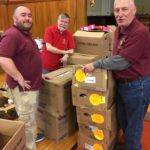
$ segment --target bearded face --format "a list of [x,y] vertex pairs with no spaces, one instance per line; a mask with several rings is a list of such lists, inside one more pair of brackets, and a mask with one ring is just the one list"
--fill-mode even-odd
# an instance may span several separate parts
[[24,7],[24,8],[17,10],[17,11],[14,15],[13,20],[14,18],[14,25],[15,25],[23,31],[26,32],[30,31],[30,30],[32,27],[32,16],[30,10]]
[[16,19],[16,26],[20,28],[21,30],[26,31],[30,31],[30,30],[32,27],[32,22],[28,20],[23,21],[18,19]]

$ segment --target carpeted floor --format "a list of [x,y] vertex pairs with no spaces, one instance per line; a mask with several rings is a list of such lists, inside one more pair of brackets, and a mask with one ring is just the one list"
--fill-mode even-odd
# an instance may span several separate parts
[[144,124],[144,130],[142,138],[142,143],[143,147],[142,150],[150,150],[150,121],[145,121]]

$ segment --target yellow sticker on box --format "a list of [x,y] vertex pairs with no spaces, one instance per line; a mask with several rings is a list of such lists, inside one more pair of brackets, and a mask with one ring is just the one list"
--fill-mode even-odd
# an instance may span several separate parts
[[81,69],[77,69],[76,74],[75,72],[75,77],[78,82],[82,82],[85,81],[86,76],[83,70]]
[[109,79],[108,78],[107,74],[104,75],[105,80]]
[[98,124],[103,124],[104,122],[104,117],[100,114],[92,114],[91,117],[92,121]]
[[93,150],[103,150],[103,147],[99,144],[94,144],[93,146]]
[[89,98],[91,104],[95,106],[97,106],[101,104],[104,104],[105,102],[105,97],[103,96],[98,95],[100,94],[91,94]]
[[93,131],[94,136],[97,140],[101,140],[100,141],[104,139],[104,135],[102,130],[96,129]]

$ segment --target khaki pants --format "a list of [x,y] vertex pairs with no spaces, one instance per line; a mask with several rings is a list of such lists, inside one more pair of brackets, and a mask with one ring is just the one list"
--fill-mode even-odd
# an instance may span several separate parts
[[19,118],[19,120],[23,121],[25,124],[26,140],[26,144],[27,150],[36,150],[35,138],[36,122],[36,118],[35,120],[37,105],[37,100],[39,92],[40,91],[24,91],[26,92],[19,91],[19,89],[17,86],[15,89],[11,90],[14,101]]

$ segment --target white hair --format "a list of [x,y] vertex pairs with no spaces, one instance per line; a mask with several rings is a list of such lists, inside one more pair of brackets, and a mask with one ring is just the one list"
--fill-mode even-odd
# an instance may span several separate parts
[[[129,5],[133,7],[136,7],[135,4],[134,0],[129,0]],[[121,0],[114,0],[114,6],[115,6],[117,1],[123,1]]]

